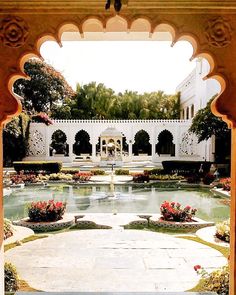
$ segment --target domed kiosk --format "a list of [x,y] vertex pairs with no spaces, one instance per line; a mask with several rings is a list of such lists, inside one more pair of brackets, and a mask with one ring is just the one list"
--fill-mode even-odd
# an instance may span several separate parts
[[118,165],[122,163],[122,159],[123,145],[122,143],[123,139],[123,134],[115,128],[113,127],[108,127],[101,133],[100,138],[101,163],[113,162]]

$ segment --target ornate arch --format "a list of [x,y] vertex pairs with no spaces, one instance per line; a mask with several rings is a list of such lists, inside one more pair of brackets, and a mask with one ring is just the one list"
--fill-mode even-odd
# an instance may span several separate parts
[[[150,38],[155,29],[164,24],[169,24],[169,31],[172,37],[173,45],[179,40],[187,40],[193,45],[194,51],[193,57],[205,57],[209,62],[211,69],[206,78],[214,78],[221,84],[221,92],[212,104],[212,110],[215,115],[219,116],[232,127],[232,133],[233,149],[231,162],[232,172],[231,221],[231,233],[232,233],[230,258],[231,262],[231,295],[233,295],[236,288],[236,242],[235,238],[236,232],[236,144],[236,101],[235,97],[236,89],[236,38],[233,38],[233,33],[236,29],[235,16],[236,12],[234,4],[222,2],[222,7],[219,1],[212,1],[210,8],[205,1],[194,1],[177,3],[153,1],[148,2],[142,1],[134,1],[128,6],[123,9],[119,17],[124,20],[122,30],[130,31],[135,24],[136,19],[143,18],[150,23]],[[70,7],[65,3],[61,3],[60,8],[56,6],[58,2],[50,1],[44,2],[36,1],[32,2],[24,1],[5,2],[1,4],[0,37],[0,120],[1,125],[6,122],[14,115],[20,113],[21,109],[20,98],[12,92],[13,82],[20,77],[25,77],[23,66],[26,59],[30,56],[40,56],[39,47],[46,40],[54,40],[61,46],[61,35],[64,29],[77,28],[81,35],[86,27],[85,22],[91,15],[100,18],[104,32],[109,28],[110,12],[104,12],[104,8],[99,1],[92,2],[90,7],[85,1],[72,1]],[[119,31],[120,26],[112,26],[113,29]],[[206,14],[201,13],[205,8]],[[62,26],[68,22],[69,26]],[[0,217],[4,214],[0,210]],[[96,28],[92,29],[96,32]],[[0,177],[2,180],[2,172]]]

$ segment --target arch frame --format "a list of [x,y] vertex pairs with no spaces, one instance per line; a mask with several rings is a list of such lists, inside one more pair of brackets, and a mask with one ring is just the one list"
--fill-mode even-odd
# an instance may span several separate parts
[[[221,91],[212,104],[212,110],[214,114],[222,118],[232,129],[232,146],[231,169],[232,186],[231,205],[231,231],[230,262],[230,295],[233,295],[236,288],[236,168],[236,100],[235,96],[236,90],[236,38],[232,36],[236,28],[236,8],[235,1],[220,5],[218,1],[211,1],[211,5],[205,1],[192,1],[173,5],[168,1],[162,4],[157,1],[133,1],[130,6],[124,7],[120,15],[121,23],[117,27],[117,31],[121,30],[131,31],[133,20],[145,18],[145,23],[150,22],[150,37],[158,24],[170,24],[173,46],[179,40],[189,40],[193,46],[193,57],[206,57],[211,67],[210,72],[206,78],[213,78],[220,82]],[[25,77],[23,66],[26,59],[30,56],[37,56],[41,58],[39,50],[41,44],[46,40],[54,40],[61,46],[62,25],[67,23],[75,25],[83,38],[83,25],[86,20],[96,17],[101,24],[104,32],[109,29],[108,20],[115,16],[113,11],[105,12],[99,1],[94,1],[89,8],[85,1],[72,1],[70,6],[63,4],[57,7],[57,2],[48,0],[46,4],[40,1],[25,1],[21,5],[20,1],[8,2],[1,3],[0,38],[0,119],[1,133],[4,124],[13,116],[21,112],[20,98],[13,93],[12,88],[14,81],[20,77]],[[0,228],[3,228],[2,223],[3,218],[2,189],[1,184],[0,207]],[[4,233],[0,232],[0,244],[2,249]],[[0,136],[0,155],[2,161],[2,137]],[[17,28],[15,37],[12,33],[13,28]],[[3,174],[0,168],[0,181],[2,181]],[[122,28],[122,18],[127,23]],[[3,283],[0,287],[3,290]],[[203,9],[206,13],[202,14]]]

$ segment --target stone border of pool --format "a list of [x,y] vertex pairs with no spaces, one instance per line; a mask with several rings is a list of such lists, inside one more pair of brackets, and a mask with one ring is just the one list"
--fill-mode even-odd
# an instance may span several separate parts
[[216,223],[212,222],[207,222],[201,219],[195,217],[192,222],[174,222],[166,221],[158,219],[157,220],[150,216],[149,220],[145,217],[143,218],[148,220],[142,220],[132,221],[127,225],[130,226],[146,226],[150,225],[161,228],[174,229],[200,229],[205,227],[212,226]]
[[90,213],[86,214],[81,215],[77,214],[65,214],[63,219],[55,222],[29,222],[27,218],[22,219],[17,221],[13,221],[13,225],[18,225],[30,228],[33,230],[46,232],[47,231],[58,230],[67,228],[75,224],[78,229],[108,229],[113,227],[134,226],[143,226],[147,227],[150,225],[154,226],[158,228],[177,229],[198,229],[214,225],[214,222],[207,222],[201,219],[195,217],[193,222],[172,222],[160,220],[161,214],[121,214],[123,213],[113,214]]
[[229,191],[226,191],[221,188],[212,188],[211,191],[213,193],[216,195],[221,196],[219,197],[230,198],[230,196],[231,196]]
[[64,229],[69,227],[74,224],[74,216],[70,214],[65,214],[63,217],[63,219],[53,222],[33,222],[29,221],[29,218],[26,218],[19,220],[11,222],[15,225],[29,228],[33,230],[40,231],[50,231]]

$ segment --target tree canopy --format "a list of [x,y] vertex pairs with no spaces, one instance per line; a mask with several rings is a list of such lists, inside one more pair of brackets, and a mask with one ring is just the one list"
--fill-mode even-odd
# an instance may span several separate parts
[[205,108],[199,110],[193,119],[189,131],[195,133],[198,138],[198,142],[200,142],[208,139],[212,136],[214,135],[219,138],[228,138],[228,135],[230,131],[227,126],[227,124],[220,119],[221,118],[215,116],[211,111],[211,103],[213,100],[215,96],[207,103],[207,104]]
[[59,105],[68,97],[72,97],[74,94],[74,92],[65,79],[61,73],[57,71],[51,66],[44,62],[38,59],[31,59],[24,64],[25,73],[29,76],[30,80],[24,79],[18,79],[14,84],[14,92],[23,98],[22,103],[24,110],[30,114],[41,112],[50,112]]
[[173,95],[168,95],[161,91],[149,93],[139,94],[136,92],[127,90],[123,93],[116,94],[111,88],[107,88],[103,83],[96,84],[96,81],[82,86],[78,84],[75,96],[69,99],[65,99],[62,105],[52,110],[52,117],[56,119],[178,119],[180,107],[179,101],[180,99],[179,94]]

